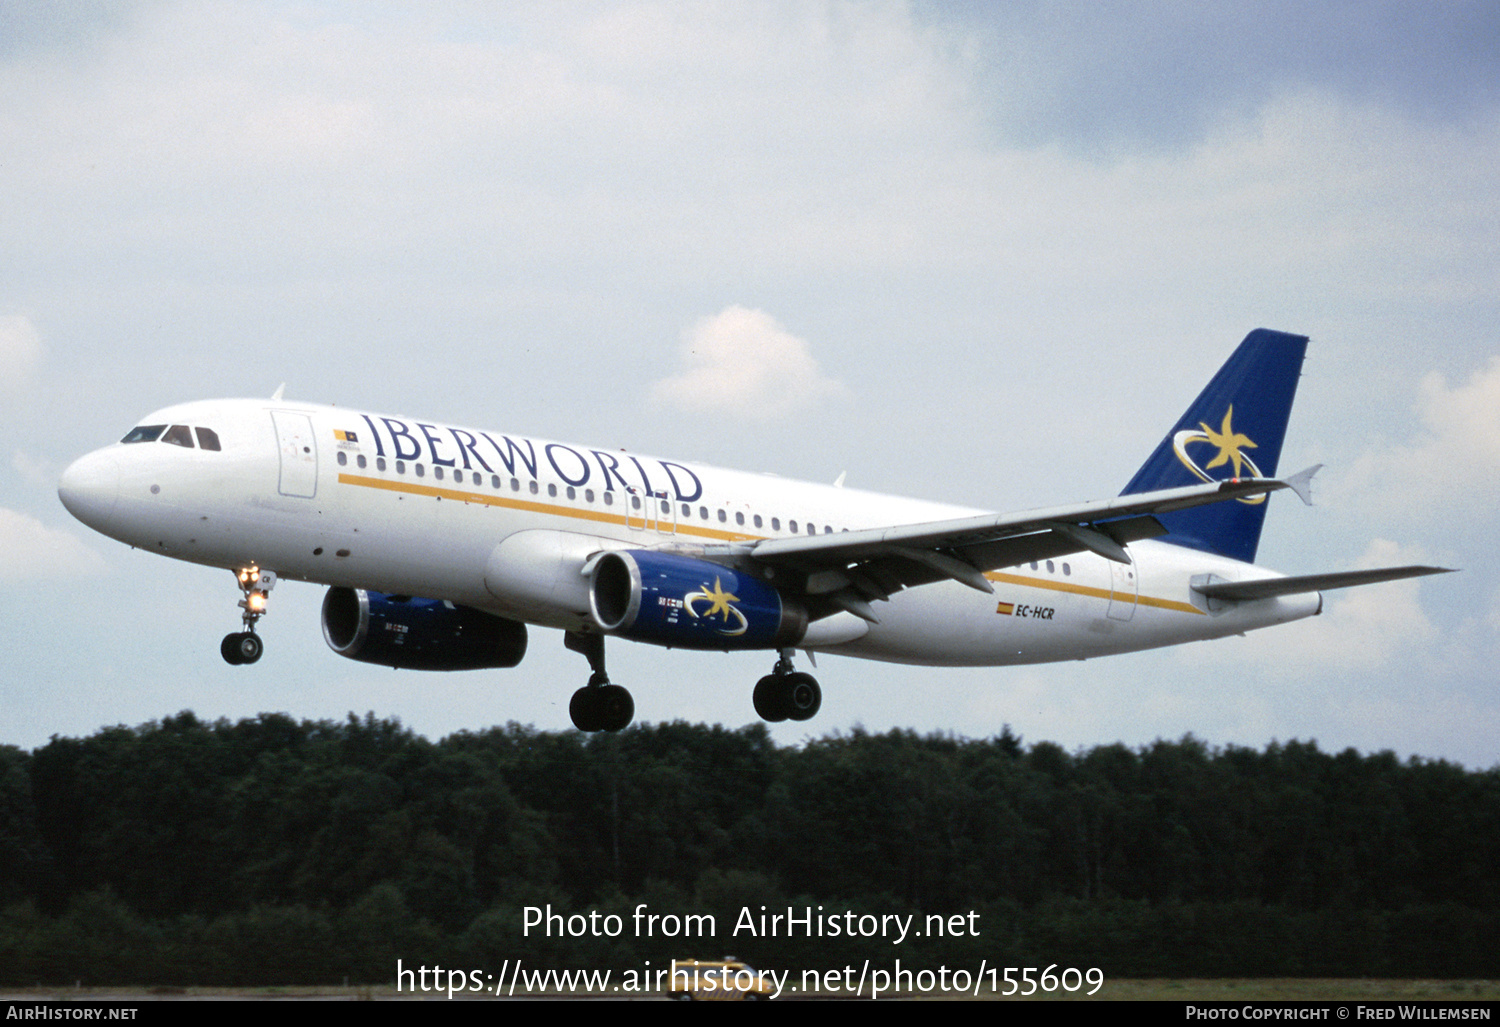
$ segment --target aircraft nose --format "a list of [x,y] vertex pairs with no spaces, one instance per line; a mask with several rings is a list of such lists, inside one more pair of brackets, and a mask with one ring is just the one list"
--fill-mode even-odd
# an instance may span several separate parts
[[58,495],[63,504],[73,516],[85,524],[102,532],[106,531],[113,514],[119,490],[120,471],[116,459],[104,451],[95,451],[76,460],[64,472],[58,486]]

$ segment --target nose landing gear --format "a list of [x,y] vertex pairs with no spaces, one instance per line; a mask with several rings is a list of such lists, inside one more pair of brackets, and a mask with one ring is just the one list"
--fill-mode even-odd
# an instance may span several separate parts
[[772,673],[758,681],[753,692],[753,701],[757,714],[768,722],[780,722],[786,720],[805,721],[816,715],[821,705],[821,690],[817,681],[809,674],[794,671],[791,659],[792,649],[783,649]]
[[237,582],[244,596],[237,605],[244,611],[241,618],[246,630],[225,636],[221,643],[221,654],[225,661],[232,665],[252,664],[260,659],[264,649],[263,642],[255,632],[255,624],[266,612],[268,594],[274,587],[277,580],[275,572],[261,570],[257,567],[251,566],[237,571]]

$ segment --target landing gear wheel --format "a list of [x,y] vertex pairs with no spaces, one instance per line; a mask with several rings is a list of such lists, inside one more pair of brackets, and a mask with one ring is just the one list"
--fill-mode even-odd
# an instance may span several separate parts
[[232,665],[252,664],[261,658],[264,648],[262,640],[256,634],[249,632],[228,634],[221,642],[221,656]]
[[259,636],[250,632],[240,633],[238,645],[240,658],[243,664],[252,664],[258,661],[262,656],[264,649],[263,643]]
[[785,695],[782,686],[783,676],[773,674],[762,678],[755,687],[753,694],[753,702],[756,712],[763,720],[774,723],[786,720],[789,715]]
[[634,710],[633,699],[627,689],[617,684],[609,684],[600,687],[595,701],[600,714],[601,730],[614,732],[622,730],[630,724],[633,718]]
[[821,689],[817,682],[811,675],[799,672],[787,675],[781,682],[784,709],[788,718],[794,721],[806,721],[816,715],[821,705]]
[[221,643],[221,655],[226,662],[231,665],[239,665],[243,663],[239,650],[239,644],[240,634],[232,633],[225,636]]
[[583,732],[594,732],[600,730],[598,723],[598,705],[594,700],[598,690],[596,687],[585,686],[577,690],[572,696],[569,707],[570,718],[577,729]]
[[574,693],[570,702],[570,716],[576,728],[583,732],[616,731],[622,730],[632,722],[634,711],[633,699],[627,689],[617,684],[587,685]]
[[783,653],[772,673],[760,679],[754,688],[753,701],[756,712],[764,720],[774,723],[787,720],[806,721],[816,715],[821,706],[821,688],[810,674],[792,671],[789,651]]

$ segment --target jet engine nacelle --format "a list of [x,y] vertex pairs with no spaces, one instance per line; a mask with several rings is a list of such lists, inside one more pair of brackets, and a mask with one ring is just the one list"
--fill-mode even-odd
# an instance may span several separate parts
[[797,644],[807,631],[808,617],[805,608],[752,576],[713,562],[645,549],[607,552],[596,559],[588,581],[591,618],[600,630],[633,639],[672,647],[719,650],[779,648]]
[[514,667],[521,662],[527,647],[526,625],[445,601],[393,595],[333,586],[326,595],[322,609],[323,634],[328,645],[338,654],[356,660],[398,668],[426,670],[461,670]]

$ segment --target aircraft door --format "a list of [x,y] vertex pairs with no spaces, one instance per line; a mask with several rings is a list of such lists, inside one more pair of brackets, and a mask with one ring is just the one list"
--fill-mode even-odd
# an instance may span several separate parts
[[632,492],[627,506],[626,521],[627,527],[643,530],[654,530],[662,534],[676,534],[676,510],[672,503],[665,497],[665,493],[643,494]]
[[1110,560],[1109,564],[1111,572],[1111,594],[1107,614],[1108,618],[1120,621],[1128,621],[1132,619],[1136,607],[1138,591],[1138,580],[1137,569],[1134,563],[1123,564]]
[[317,482],[317,459],[315,439],[310,416],[292,411],[271,411],[277,438],[280,457],[280,474],[278,490],[284,496],[311,498],[315,497]]
[[676,506],[667,498],[665,492],[660,492],[653,501],[657,509],[655,526],[657,531],[662,534],[675,534],[677,529]]

